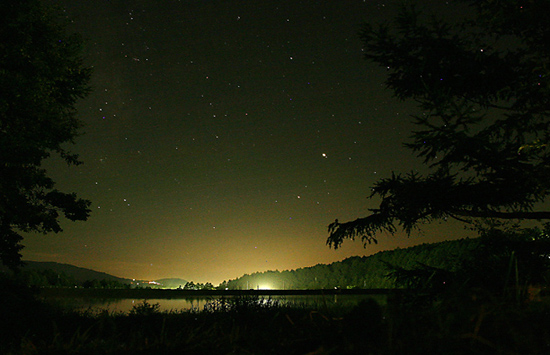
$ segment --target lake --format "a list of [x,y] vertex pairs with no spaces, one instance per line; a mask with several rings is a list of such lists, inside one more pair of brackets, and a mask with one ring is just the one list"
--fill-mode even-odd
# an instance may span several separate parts
[[336,307],[352,307],[367,298],[373,298],[380,304],[385,304],[389,291],[385,290],[274,290],[218,291],[159,290],[138,289],[126,290],[80,289],[42,289],[39,295],[47,302],[60,306],[64,309],[68,309],[97,312],[102,311],[128,313],[135,305],[143,304],[144,299],[150,304],[159,304],[160,311],[202,311],[207,304],[223,298],[229,300],[235,297],[256,297],[264,302],[272,301],[282,304],[288,303],[322,309]]

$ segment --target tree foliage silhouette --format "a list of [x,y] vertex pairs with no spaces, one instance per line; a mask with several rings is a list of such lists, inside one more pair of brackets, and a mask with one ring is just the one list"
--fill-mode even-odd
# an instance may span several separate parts
[[378,25],[367,24],[361,34],[366,58],[388,69],[386,84],[399,100],[415,100],[420,112],[411,118],[417,127],[406,146],[422,159],[428,173],[392,173],[391,177],[381,179],[374,184],[370,197],[380,197],[381,203],[366,217],[343,223],[337,220],[329,226],[328,245],[337,249],[345,239],[361,237],[364,243],[376,242],[376,234],[384,230],[394,234],[400,226],[408,234],[421,223],[450,218],[466,222],[482,219],[513,220],[550,220],[550,211],[536,209],[550,194],[550,97],[549,93],[550,49],[550,23],[547,19],[550,3],[546,1],[525,1],[457,0],[450,2],[462,10],[455,12],[453,22],[426,16],[414,6],[404,6],[398,16],[391,22]]
[[43,160],[54,154],[58,155],[70,165],[79,165],[78,156],[65,148],[77,135],[82,123],[76,118],[75,102],[87,94],[91,70],[83,66],[81,52],[82,42],[78,36],[66,33],[66,21],[57,12],[51,11],[42,6],[38,0],[21,0],[17,1],[1,1],[0,6],[0,93],[0,261],[15,270],[21,262],[21,232],[35,231],[44,233],[62,231],[58,220],[62,213],[69,220],[86,220],[89,213],[89,201],[78,198],[75,193],[64,193],[55,188],[55,183],[41,166]]

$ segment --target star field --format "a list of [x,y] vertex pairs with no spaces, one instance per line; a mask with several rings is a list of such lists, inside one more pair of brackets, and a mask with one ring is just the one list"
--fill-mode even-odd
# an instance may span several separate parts
[[85,37],[86,64],[94,67],[91,95],[79,104],[79,116],[86,125],[74,148],[85,164],[69,168],[54,159],[46,164],[61,189],[73,191],[93,202],[91,219],[82,223],[64,223],[64,233],[49,236],[27,235],[25,242],[24,259],[65,262],[131,278],[180,277],[197,282],[216,283],[248,273],[272,269],[289,269],[336,261],[352,255],[368,255],[380,250],[445,239],[448,235],[421,234],[410,238],[381,236],[379,244],[365,247],[359,241],[349,242],[335,252],[325,245],[327,225],[335,219],[348,220],[363,216],[376,202],[365,199],[374,180],[395,170],[411,170],[415,162],[401,145],[411,131],[407,118],[412,106],[395,100],[383,87],[384,71],[363,60],[358,32],[364,22],[394,15],[394,5],[372,1],[166,1],[110,1],[78,2],[50,0],[64,8],[74,30]]

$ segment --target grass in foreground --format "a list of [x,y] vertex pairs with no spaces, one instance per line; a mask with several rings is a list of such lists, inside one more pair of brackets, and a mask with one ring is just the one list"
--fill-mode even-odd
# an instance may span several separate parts
[[255,297],[245,297],[212,300],[200,311],[161,312],[158,305],[143,301],[126,314],[105,311],[93,312],[61,311],[33,300],[31,296],[4,298],[0,309],[3,315],[0,339],[0,353],[13,354],[430,354],[524,354],[550,353],[550,306],[542,301],[525,304],[504,303],[487,297],[473,296],[427,302],[416,295],[389,300],[387,306],[381,307],[374,300],[366,300],[351,308],[336,308],[322,307],[315,309],[305,305],[280,303],[274,300]]

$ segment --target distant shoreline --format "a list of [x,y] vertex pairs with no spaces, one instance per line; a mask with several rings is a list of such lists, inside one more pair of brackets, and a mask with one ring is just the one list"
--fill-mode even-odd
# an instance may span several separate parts
[[40,288],[38,295],[45,298],[54,297],[97,298],[123,298],[150,299],[173,299],[182,298],[232,296],[282,296],[319,295],[385,295],[402,292],[398,289],[329,289],[307,290],[211,290],[191,290],[169,289],[115,289],[73,288]]

